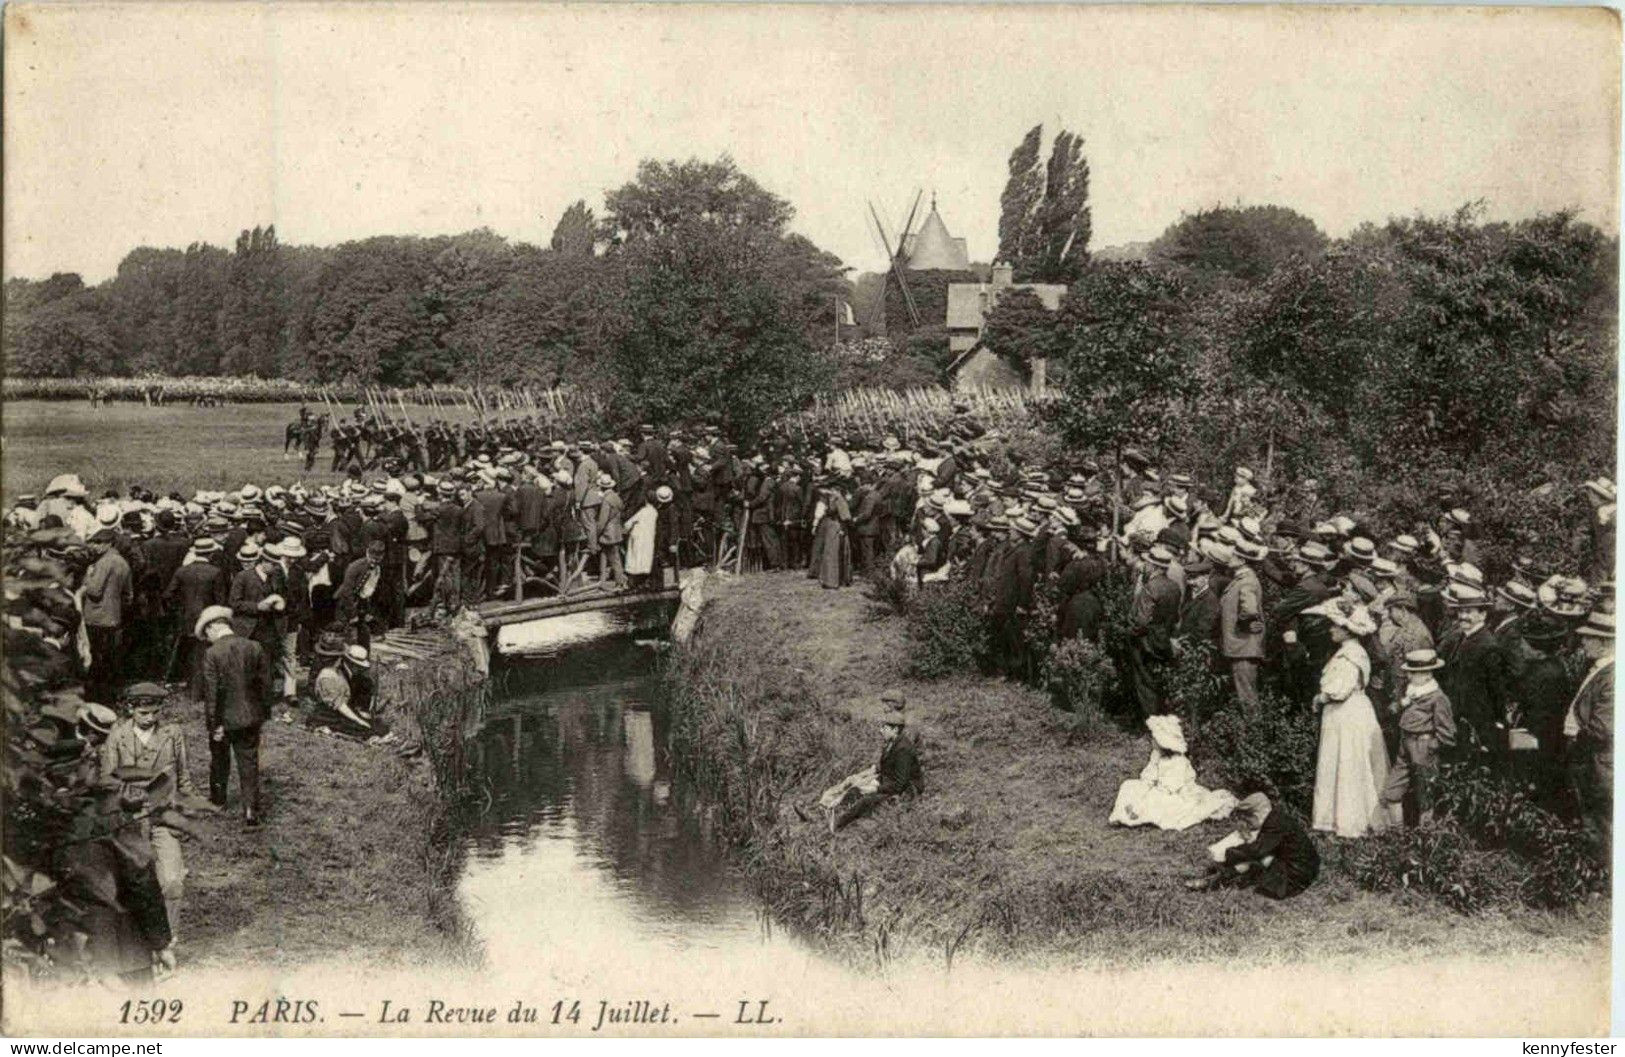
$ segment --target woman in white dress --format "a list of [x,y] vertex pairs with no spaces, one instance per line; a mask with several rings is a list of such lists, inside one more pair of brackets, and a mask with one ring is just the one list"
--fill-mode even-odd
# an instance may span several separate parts
[[1314,705],[1322,710],[1312,823],[1314,830],[1334,833],[1341,838],[1357,838],[1384,827],[1388,819],[1380,801],[1389,763],[1383,735],[1366,689],[1371,676],[1371,662],[1358,637],[1375,633],[1375,623],[1365,608],[1338,597],[1306,611],[1323,616],[1331,623],[1331,634],[1338,647],[1324,667]]

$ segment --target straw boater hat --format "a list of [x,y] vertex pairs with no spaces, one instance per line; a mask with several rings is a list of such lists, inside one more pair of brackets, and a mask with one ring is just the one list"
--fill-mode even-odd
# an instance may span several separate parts
[[219,621],[231,621],[233,614],[229,607],[221,605],[214,605],[205,608],[200,615],[194,627],[194,636],[200,639],[206,639],[206,630],[212,624]]
[[1257,829],[1261,826],[1272,810],[1272,804],[1263,792],[1254,792],[1238,802],[1232,812],[1232,817],[1250,829]]
[[1442,594],[1442,598],[1447,608],[1468,609],[1489,608],[1491,600],[1483,590],[1460,582],[1451,582]]
[[1503,601],[1516,607],[1527,610],[1535,610],[1538,606],[1538,597],[1535,591],[1527,585],[1513,581],[1497,588],[1495,592],[1496,596]]
[[664,504],[671,502],[673,498],[673,493],[670,487],[662,485],[657,487],[654,493],[654,497],[657,503]]
[[347,660],[355,666],[363,668],[370,668],[370,656],[367,647],[357,644],[351,644],[348,648],[345,655]]
[[1436,651],[1430,648],[1407,651],[1401,665],[1402,669],[1409,672],[1417,672],[1432,671],[1442,669],[1445,665],[1444,661],[1438,657]]
[[1614,625],[1615,621],[1613,613],[1594,610],[1587,616],[1586,622],[1576,629],[1576,633],[1583,636],[1613,639],[1615,635]]
[[1167,569],[1175,560],[1175,556],[1165,545],[1155,544],[1149,550],[1144,558],[1147,564],[1160,568]]

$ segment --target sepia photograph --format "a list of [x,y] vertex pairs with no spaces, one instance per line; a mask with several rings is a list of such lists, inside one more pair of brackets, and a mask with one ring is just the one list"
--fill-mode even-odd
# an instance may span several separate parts
[[1611,1032],[1621,23],[1612,8],[1117,4],[23,2],[4,7],[4,276],[0,464],[5,629],[0,1031],[17,1038],[1351,1037],[1594,1038]]

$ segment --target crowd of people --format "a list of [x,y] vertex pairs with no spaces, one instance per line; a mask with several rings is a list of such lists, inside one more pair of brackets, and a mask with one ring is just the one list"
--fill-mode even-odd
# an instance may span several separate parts
[[[175,789],[191,792],[183,742],[154,721],[170,684],[203,705],[210,743],[209,801],[224,809],[235,764],[244,826],[259,825],[258,734],[280,702],[318,728],[386,746],[393,738],[371,705],[370,640],[416,611],[438,620],[479,602],[575,591],[666,587],[685,566],[800,570],[829,590],[881,578],[917,593],[949,579],[972,586],[991,632],[991,665],[1011,678],[1031,678],[1037,662],[1030,624],[1041,594],[1055,600],[1054,638],[1098,639],[1108,618],[1108,579],[1130,579],[1130,641],[1121,667],[1128,694],[1148,720],[1177,711],[1165,678],[1181,651],[1209,642],[1243,714],[1258,709],[1262,687],[1286,694],[1321,714],[1312,828],[1352,839],[1392,824],[1428,824],[1438,760],[1467,757],[1529,777],[1542,802],[1607,839],[1612,796],[1613,482],[1594,479],[1590,579],[1517,560],[1501,584],[1485,578],[1470,510],[1452,503],[1417,524],[1378,527],[1324,508],[1313,480],[1270,490],[1246,466],[1208,503],[1195,482],[1129,449],[1118,466],[1023,467],[963,408],[927,436],[779,433],[744,451],[709,426],[663,432],[643,425],[638,439],[559,440],[534,421],[462,430],[411,459],[388,447],[369,465],[346,460],[340,484],[250,483],[235,491],[157,496],[139,487],[93,499],[77,475],[59,475],[41,496],[20,496],[5,514],[7,562],[51,589],[8,589],[7,653],[45,657],[61,678],[82,680],[86,717],[107,729],[108,774],[168,774]],[[1263,847],[1299,847],[1289,820],[1256,795],[1240,801],[1253,838],[1227,851],[1213,874],[1279,895],[1301,891],[1306,871]],[[920,771],[894,707],[881,764],[831,792],[831,829],[870,810],[879,798],[918,789]],[[151,824],[155,886],[171,909],[160,951],[171,949],[185,868],[162,823]],[[115,730],[108,706],[126,708]]]

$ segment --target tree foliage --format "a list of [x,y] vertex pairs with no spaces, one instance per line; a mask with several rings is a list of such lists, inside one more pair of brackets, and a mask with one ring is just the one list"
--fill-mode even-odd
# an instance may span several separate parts
[[1089,170],[1081,136],[1064,129],[1054,138],[1047,164],[1039,165],[1043,128],[1040,124],[1030,129],[1008,159],[1008,177],[1001,199],[999,259],[1013,267],[1017,281],[1069,283],[1088,264],[1093,215],[1089,204]]
[[1004,291],[984,319],[982,342],[999,355],[1026,366],[1034,359],[1047,357],[1054,333],[1056,320],[1054,313],[1047,309],[1037,294],[1028,289],[1018,288]]
[[1155,264],[1178,269],[1187,283],[1204,288],[1229,281],[1258,284],[1287,263],[1317,259],[1325,250],[1328,240],[1312,220],[1286,207],[1270,205],[1242,207],[1217,207],[1181,217],[1150,245],[1149,258]]
[[1177,438],[1185,402],[1195,391],[1195,347],[1186,292],[1177,280],[1138,263],[1097,264],[1086,270],[1064,299],[1055,322],[1051,348],[1065,367],[1061,399],[1051,406],[1052,421],[1066,442],[1089,450],[1114,451],[1132,437],[1135,443],[1156,450]]
[[573,256],[589,256],[594,253],[597,234],[597,226],[593,213],[584,200],[576,200],[561,216],[555,227],[550,240],[549,248],[557,253]]
[[1033,255],[1037,214],[1044,195],[1045,169],[1040,163],[1043,126],[1039,124],[1030,129],[1012,153],[1008,162],[1008,179],[1000,200],[1001,209],[998,230],[999,243],[998,260],[1006,263],[1025,262]]

